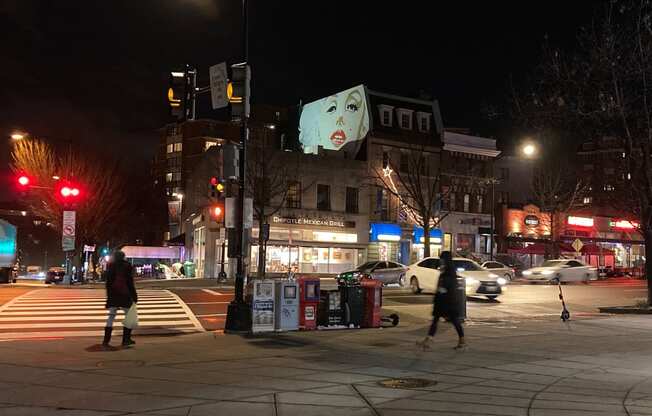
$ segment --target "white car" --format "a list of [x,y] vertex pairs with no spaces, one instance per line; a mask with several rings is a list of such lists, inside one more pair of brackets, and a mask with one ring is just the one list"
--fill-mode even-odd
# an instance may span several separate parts
[[594,268],[574,259],[557,259],[555,260],[547,260],[540,266],[529,269],[522,272],[524,278],[531,281],[554,282],[557,278],[561,282],[587,282],[596,276],[596,271]]
[[514,269],[502,263],[495,261],[487,261],[481,265],[483,268],[488,269],[495,274],[501,276],[510,281],[514,279],[515,273]]
[[[465,278],[466,286],[466,294],[469,296],[485,296],[490,299],[494,299],[502,293],[502,288],[508,281],[504,278],[488,270],[483,268],[477,263],[471,260],[464,258],[454,258],[453,263],[457,270],[458,276]],[[433,294],[436,290],[440,273],[440,259],[435,257],[428,257],[408,267],[406,277],[410,284],[411,289],[415,293],[428,292]]]

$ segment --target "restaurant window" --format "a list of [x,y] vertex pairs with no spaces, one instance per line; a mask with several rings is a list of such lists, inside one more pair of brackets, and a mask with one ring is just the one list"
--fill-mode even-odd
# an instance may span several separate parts
[[464,194],[463,201],[463,211],[465,212],[469,212],[470,210],[470,194]]
[[286,204],[288,208],[301,208],[301,183],[297,181],[291,181],[288,186],[288,191],[286,199]]
[[317,187],[317,210],[329,211],[331,210],[330,195],[330,185],[318,184]]
[[346,187],[346,213],[353,213],[358,214],[358,188],[350,187]]

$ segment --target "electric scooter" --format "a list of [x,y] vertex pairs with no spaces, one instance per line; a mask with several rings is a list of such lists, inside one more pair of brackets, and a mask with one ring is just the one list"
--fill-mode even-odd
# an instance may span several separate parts
[[561,286],[561,282],[559,278],[556,278],[558,284],[559,292],[559,298],[562,304],[562,310],[560,318],[563,322],[570,320],[570,314],[565,304],[565,303]]

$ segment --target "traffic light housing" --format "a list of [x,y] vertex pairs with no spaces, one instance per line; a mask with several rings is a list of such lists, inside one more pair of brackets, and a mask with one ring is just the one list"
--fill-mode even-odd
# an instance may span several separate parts
[[240,121],[244,118],[248,118],[250,113],[250,89],[251,71],[249,66],[243,63],[231,65],[231,79],[227,86],[227,96],[231,105],[231,116],[234,121]]
[[213,198],[223,198],[226,193],[226,182],[222,179],[215,177],[211,177],[209,182],[210,196]]
[[185,120],[188,102],[187,98],[188,92],[188,76],[187,71],[172,71],[170,74],[169,85],[167,93],[167,98],[171,116],[175,117],[180,120]]
[[22,174],[18,176],[16,180],[19,188],[22,189],[26,189],[30,186],[31,182],[31,181],[30,177],[24,174]]
[[65,206],[69,206],[73,205],[79,201],[82,194],[79,185],[72,183],[65,183],[58,186],[56,190],[57,196],[60,202]]

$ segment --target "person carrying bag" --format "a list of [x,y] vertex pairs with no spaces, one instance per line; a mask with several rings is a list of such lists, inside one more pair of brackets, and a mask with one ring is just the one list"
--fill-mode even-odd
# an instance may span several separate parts
[[119,308],[125,313],[125,318],[123,322],[123,330],[122,347],[128,347],[136,343],[131,338],[132,331],[138,324],[138,319],[137,304],[138,298],[133,279],[133,269],[130,263],[126,261],[124,252],[120,251],[116,251],[106,270],[106,286],[107,300],[105,306],[109,311],[105,328],[104,338],[102,344],[106,348],[110,348],[110,342],[113,328],[113,324]]

